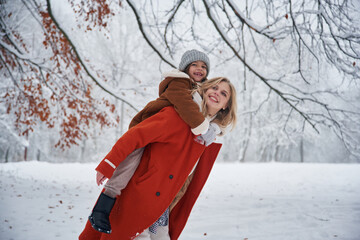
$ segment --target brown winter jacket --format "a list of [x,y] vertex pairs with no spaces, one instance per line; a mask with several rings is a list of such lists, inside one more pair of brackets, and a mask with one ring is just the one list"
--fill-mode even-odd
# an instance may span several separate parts
[[189,125],[193,134],[196,135],[202,134],[206,132],[209,126],[209,122],[203,115],[199,110],[198,104],[194,102],[192,98],[192,94],[191,90],[197,85],[190,79],[188,75],[178,70],[174,70],[164,75],[165,79],[159,84],[159,97],[155,100],[148,103],[132,120],[129,126],[131,128],[141,122],[145,119],[155,114],[165,107],[170,106],[174,106],[176,111],[185,122],[188,126]]

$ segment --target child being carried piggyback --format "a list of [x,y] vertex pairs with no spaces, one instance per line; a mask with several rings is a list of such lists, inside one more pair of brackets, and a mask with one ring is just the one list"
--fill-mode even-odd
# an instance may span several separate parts
[[[131,121],[129,128],[133,127],[142,121],[155,114],[165,107],[173,105],[179,116],[190,126],[192,133],[197,136],[194,140],[207,146],[211,144],[215,139],[216,135],[221,135],[221,128],[216,123],[210,123],[211,119],[204,117],[201,111],[200,103],[202,99],[199,94],[193,94],[193,90],[199,84],[206,81],[210,68],[210,62],[208,56],[204,53],[194,49],[185,52],[180,60],[179,68],[167,73],[163,74],[164,79],[159,85],[159,97],[155,100],[148,103]],[[123,162],[111,162],[106,156],[100,165],[96,168],[97,174],[96,179],[98,185],[102,184],[107,178],[109,179],[105,185],[104,190],[99,197],[89,217],[89,221],[94,229],[100,232],[107,233],[111,233],[111,228],[109,219],[109,215],[115,202],[116,198],[126,186],[131,178],[140,162],[144,149],[140,148],[132,152]]]

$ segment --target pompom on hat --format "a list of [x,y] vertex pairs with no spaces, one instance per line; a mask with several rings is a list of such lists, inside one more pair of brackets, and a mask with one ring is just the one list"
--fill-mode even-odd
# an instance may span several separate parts
[[207,73],[206,77],[209,73],[210,69],[210,61],[207,55],[204,53],[195,49],[194,49],[186,51],[184,54],[183,54],[178,68],[180,71],[184,71],[189,64],[196,61],[202,61],[206,64],[207,68]]

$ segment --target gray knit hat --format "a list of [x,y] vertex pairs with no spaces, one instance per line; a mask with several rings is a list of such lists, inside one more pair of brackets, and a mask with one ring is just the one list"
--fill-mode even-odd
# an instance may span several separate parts
[[193,49],[185,52],[182,57],[178,68],[180,71],[184,71],[189,64],[196,61],[202,61],[206,64],[207,68],[207,73],[206,77],[209,74],[210,70],[210,62],[208,56],[204,53],[200,51]]

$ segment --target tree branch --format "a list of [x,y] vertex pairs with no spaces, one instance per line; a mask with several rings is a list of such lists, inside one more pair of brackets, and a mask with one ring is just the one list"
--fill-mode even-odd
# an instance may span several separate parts
[[[165,58],[155,46],[154,46],[145,32],[145,31],[142,24],[140,16],[134,4],[131,0],[126,0],[129,5],[131,8],[136,18],[139,28],[139,29],[142,34],[144,38],[148,44],[157,54],[163,61],[169,65],[174,68],[176,68],[176,66]],[[46,0],[48,1],[50,0]]]
[[209,18],[212,22],[217,31],[224,41],[233,52],[238,59],[254,74],[264,83],[279,96],[292,108],[297,112],[313,127],[315,131],[319,133],[319,132],[315,125],[308,116],[291,103],[289,101],[280,91],[268,83],[268,79],[267,79],[257,72],[250,66],[244,60],[235,49],[230,42],[230,41],[220,27],[217,22],[214,18],[209,6],[206,0],[203,0],[204,5],[206,9],[207,14]]
[[171,53],[171,52],[167,39],[167,34],[168,28],[170,24],[174,18],[181,5],[184,1],[185,0],[179,0],[175,7],[174,8],[173,12],[172,13],[169,18],[165,27],[164,34],[164,39],[166,47],[169,51],[170,55]]
[[136,111],[140,111],[138,109],[129,102],[126,100],[118,96],[104,86],[92,75],[87,67],[83,62],[76,48],[69,37],[68,36],[65,32],[60,26],[53,15],[51,7],[51,2],[50,0],[46,0],[47,2],[47,9],[50,17],[56,26],[59,30],[64,36],[67,40],[71,46],[79,62],[84,69],[87,74],[96,84],[98,86],[107,93],[119,100],[122,101],[128,105],[133,109]]

